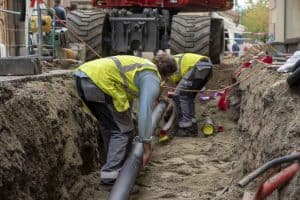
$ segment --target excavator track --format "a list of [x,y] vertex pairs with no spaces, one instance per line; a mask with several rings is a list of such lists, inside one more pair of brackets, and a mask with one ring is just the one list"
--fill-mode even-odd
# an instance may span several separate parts
[[[109,29],[108,16],[107,12],[103,9],[99,9],[97,10],[76,10],[69,13],[67,17],[67,24],[69,29],[68,33],[68,37],[69,43],[82,43],[82,39],[86,44],[86,58],[85,56],[86,61],[94,59],[99,57],[99,55],[102,57],[107,56],[108,53],[109,39],[107,41],[107,37],[109,34]],[[94,51],[89,48],[90,46]],[[95,51],[99,54],[96,55]]]

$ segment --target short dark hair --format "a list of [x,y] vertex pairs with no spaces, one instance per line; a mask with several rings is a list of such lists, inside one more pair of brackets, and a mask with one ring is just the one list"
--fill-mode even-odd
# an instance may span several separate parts
[[77,9],[77,4],[71,3],[70,7],[70,11],[72,11]]
[[61,0],[55,0],[55,4],[60,4],[61,2]]
[[161,76],[167,77],[171,75],[175,72],[177,71],[177,63],[174,57],[166,53],[161,53],[154,57],[153,61],[155,65],[156,65]]

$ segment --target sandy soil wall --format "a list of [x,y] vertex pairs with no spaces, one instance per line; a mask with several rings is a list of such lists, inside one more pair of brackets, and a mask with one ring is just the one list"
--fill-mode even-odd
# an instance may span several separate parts
[[[242,95],[240,110],[240,117],[238,123],[238,131],[241,136],[239,147],[242,157],[242,171],[245,173],[249,172],[266,162],[277,157],[287,155],[294,151],[300,151],[300,87],[291,90],[286,82],[287,74],[278,73],[275,69],[262,64],[256,64],[250,71],[256,74],[241,84],[239,88]],[[280,199],[299,199],[300,195],[300,177],[298,176],[290,185],[288,189],[290,192],[283,190],[278,192],[272,199],[279,199],[279,195],[285,195]],[[241,78],[245,77],[249,70],[246,70]]]
[[80,194],[89,183],[83,183],[84,176],[98,169],[103,158],[102,149],[98,149],[98,144],[102,147],[96,120],[89,114],[83,111],[81,102],[73,88],[73,81],[70,73],[53,75],[7,81],[0,81],[0,199],[80,199]]

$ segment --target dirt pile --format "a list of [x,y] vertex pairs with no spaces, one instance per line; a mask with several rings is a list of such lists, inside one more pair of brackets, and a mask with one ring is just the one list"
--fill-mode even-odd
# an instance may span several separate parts
[[56,75],[43,75],[35,77],[10,81],[0,81],[0,193],[0,199],[81,199],[90,190],[94,190],[97,180],[98,174],[94,173],[99,167],[100,161],[103,157],[101,149],[97,149],[98,145],[102,147],[96,120],[89,114],[84,112],[80,101],[73,88],[73,82],[70,73],[64,74]]
[[[253,65],[250,70],[245,70],[240,78],[243,79],[249,72],[256,74],[240,84],[239,89],[242,95],[240,106],[240,117],[238,123],[238,130],[241,143],[237,146],[240,151],[242,159],[242,172],[247,173],[257,168],[267,161],[277,157],[287,155],[293,152],[300,150],[300,88],[290,89],[286,81],[287,74],[279,73],[272,67],[259,63]],[[280,194],[282,199],[299,199],[300,193],[300,179],[299,175],[287,189],[291,192],[286,193],[285,190],[279,191],[277,196],[271,199],[279,199]]]
[[70,59],[53,59],[51,60],[45,60],[41,61],[41,64],[43,73],[48,72],[55,70],[64,69],[74,69],[80,66],[82,63],[81,61]]

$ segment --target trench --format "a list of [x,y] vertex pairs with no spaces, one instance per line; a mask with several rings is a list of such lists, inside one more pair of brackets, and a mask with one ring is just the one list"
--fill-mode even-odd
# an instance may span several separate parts
[[[217,106],[218,99],[205,102],[196,99],[197,118],[200,126],[205,116],[209,115],[215,123],[224,126],[224,132],[219,132],[210,137],[204,137],[200,134],[194,138],[177,138],[165,143],[155,143],[152,158],[150,164],[141,170],[135,183],[135,192],[131,194],[131,199],[241,199],[244,191],[236,186],[237,182],[248,173],[272,158],[289,154],[292,151],[299,150],[300,124],[300,105],[299,88],[293,90],[289,89],[285,81],[287,75],[279,75],[274,70],[258,64],[250,70],[259,70],[256,76],[242,83],[230,93],[230,108],[226,111],[220,111]],[[81,102],[73,88],[73,80],[69,71],[59,71],[38,76],[10,78],[0,76],[0,199],[8,200],[15,199],[43,199],[47,200],[58,199],[82,200],[87,199],[95,200],[107,199],[109,193],[97,190],[100,178],[99,170],[104,159],[101,138],[97,122],[93,116],[84,110]],[[231,73],[237,65],[235,61],[229,60],[227,65],[215,67],[213,79],[209,82],[207,87],[211,89],[221,88],[231,83]],[[270,199],[276,200],[282,198],[297,199],[300,180],[298,175],[289,186],[273,195]],[[253,182],[246,190],[255,192],[258,182]]]

